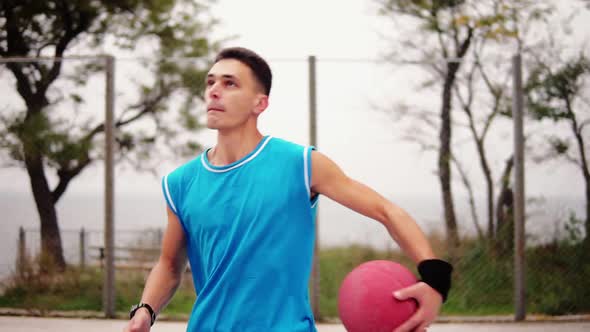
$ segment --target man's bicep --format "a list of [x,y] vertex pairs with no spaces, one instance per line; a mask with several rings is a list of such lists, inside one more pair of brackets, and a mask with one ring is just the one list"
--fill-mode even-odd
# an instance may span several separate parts
[[367,186],[347,176],[340,168],[337,164],[321,153],[314,151],[312,153],[312,191],[323,195],[361,214],[379,221],[383,221],[384,217],[386,200],[382,196]]
[[311,154],[312,167],[311,178],[311,188],[312,192],[321,194],[335,200],[335,198],[341,190],[341,188],[345,188],[346,184],[350,179],[346,176],[336,163],[320,152],[312,151]]

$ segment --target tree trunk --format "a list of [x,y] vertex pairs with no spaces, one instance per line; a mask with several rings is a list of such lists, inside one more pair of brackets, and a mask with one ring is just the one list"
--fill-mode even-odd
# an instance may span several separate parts
[[585,178],[586,200],[586,210],[585,231],[585,236],[584,243],[585,247],[590,248],[590,176],[587,171],[586,173],[585,171]]
[[581,158],[580,168],[584,178],[585,184],[586,213],[585,220],[585,236],[584,243],[586,247],[590,248],[590,173],[588,168],[588,164],[586,158],[584,141],[582,135],[576,129],[575,133],[576,139],[580,153],[580,160]]
[[496,237],[494,230],[495,229],[494,224],[494,185],[492,179],[491,171],[486,166],[485,173],[487,189],[487,197],[488,219],[488,238],[491,243]]
[[439,136],[441,144],[439,150],[438,169],[439,167],[439,178],[441,185],[443,204],[447,234],[447,241],[449,242],[450,248],[454,248],[458,247],[459,239],[451,185],[451,172],[450,163],[452,154],[451,149],[451,119],[452,89],[458,68],[458,63],[453,62],[447,65],[447,74],[445,78],[442,95],[441,122],[441,127]]
[[512,157],[507,160],[502,175],[500,192],[497,200],[496,209],[496,223],[494,233],[495,231],[496,236],[494,241],[490,241],[491,247],[496,256],[504,256],[509,255],[513,252],[514,242],[513,196],[513,192],[510,185],[511,174],[514,161]]
[[[452,107],[452,91],[457,72],[461,66],[461,61],[448,61],[446,65],[446,70],[442,94],[441,120],[439,157],[438,161],[439,177],[441,187],[447,234],[447,239],[449,243],[451,255],[454,255],[455,250],[459,245],[459,238],[451,184],[452,179],[450,166],[452,155],[451,147],[452,127],[451,115]],[[471,40],[473,36],[473,30],[470,26],[467,31],[467,35],[463,41],[457,45],[456,56],[457,59],[462,59],[469,48]],[[446,52],[442,52],[446,59]]]
[[494,220],[494,186],[491,171],[486,156],[485,152],[485,148],[482,141],[477,140],[477,148],[479,156],[482,169],[484,173],[487,189],[487,199],[488,235],[488,239],[491,244],[496,235],[495,233]]
[[25,157],[25,164],[30,179],[32,191],[41,223],[41,266],[42,270],[47,271],[54,268],[58,271],[63,271],[66,267],[61,240],[60,232],[57,220],[57,216],[54,199],[45,174],[41,156],[37,153],[33,152],[26,152]]
[[568,98],[565,98],[567,110],[571,117],[570,117],[574,136],[575,136],[578,147],[580,156],[580,161],[579,166],[583,175],[585,183],[586,208],[585,225],[585,233],[584,245],[590,249],[590,173],[586,156],[585,146],[584,139],[582,135],[580,126],[578,124],[577,119],[573,110],[571,102]]

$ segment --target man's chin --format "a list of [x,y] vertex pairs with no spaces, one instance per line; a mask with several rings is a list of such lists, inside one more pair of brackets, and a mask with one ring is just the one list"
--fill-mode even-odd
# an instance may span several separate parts
[[218,123],[207,121],[206,126],[209,129],[217,130],[220,129],[221,126]]

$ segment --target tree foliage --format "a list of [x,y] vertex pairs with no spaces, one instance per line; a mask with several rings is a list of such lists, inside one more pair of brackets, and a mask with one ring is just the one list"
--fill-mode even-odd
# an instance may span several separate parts
[[590,121],[589,107],[590,61],[583,52],[558,64],[539,59],[536,65],[532,70],[525,87],[528,103],[529,112],[536,120],[550,119],[556,122],[567,123],[570,129],[570,135],[566,137],[550,136],[548,140],[554,156],[561,156],[576,165],[582,175],[585,185],[586,207],[585,228],[586,232],[585,245],[590,246],[590,165],[588,159],[588,141],[586,128]]
[[552,68],[552,64],[540,62],[532,69],[526,85],[525,90],[529,98],[528,106],[531,113],[535,118],[540,119],[548,118],[557,121],[565,119],[571,119],[574,115],[573,104],[576,98],[580,98],[584,88],[590,74],[590,61],[583,53],[570,60],[566,60],[564,64],[556,68]]
[[[27,170],[42,226],[42,251],[49,254],[59,266],[64,266],[55,206],[74,178],[95,161],[102,158],[101,140],[104,130],[103,118],[84,114],[88,96],[79,91],[94,77],[102,75],[105,69],[104,62],[99,56],[108,52],[131,52],[147,48],[149,57],[144,59],[144,69],[152,74],[150,79],[136,82],[136,99],[123,105],[118,102],[115,118],[118,160],[125,160],[138,167],[144,167],[155,151],[193,152],[201,146],[192,138],[181,140],[184,129],[198,129],[196,105],[200,102],[200,93],[204,88],[204,79],[208,56],[218,46],[207,37],[216,21],[208,16],[207,2],[183,0],[6,0],[0,3],[0,57],[5,58],[34,58],[30,61],[7,61],[1,73],[10,73],[16,90],[22,101],[22,106],[5,105],[0,120],[0,144],[5,164],[23,166]],[[64,58],[77,54],[96,55],[92,60],[80,61],[76,64]],[[176,115],[167,114],[171,108],[179,109]],[[56,185],[50,186],[52,177],[56,179]]]

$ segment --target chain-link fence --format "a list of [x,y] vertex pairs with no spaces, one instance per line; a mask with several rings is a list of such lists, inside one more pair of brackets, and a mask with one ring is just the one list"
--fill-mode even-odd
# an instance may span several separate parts
[[[155,263],[160,252],[163,230],[155,228],[140,230],[117,230],[115,252],[116,268],[121,269],[128,269],[149,270]],[[78,230],[65,229],[60,232],[65,261],[70,266],[74,266],[82,269],[87,268],[104,268],[105,253],[104,234],[101,230],[87,230],[82,228]],[[25,229],[21,227],[18,234],[17,245],[17,253],[15,271],[19,270],[19,264],[28,262],[35,264],[34,260],[39,258],[41,253],[41,232],[37,229]]]

